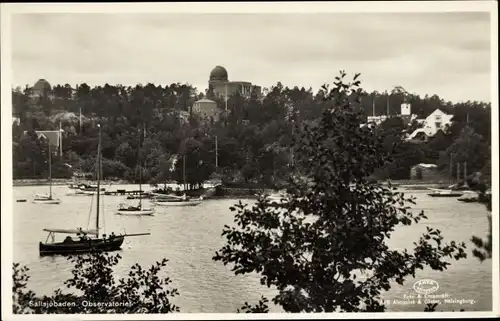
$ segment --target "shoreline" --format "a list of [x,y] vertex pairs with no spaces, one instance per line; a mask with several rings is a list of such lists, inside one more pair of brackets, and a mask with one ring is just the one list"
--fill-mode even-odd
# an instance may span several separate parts
[[[438,185],[451,185],[451,183],[447,181],[441,180],[438,181],[434,180],[425,181],[409,180],[395,180],[390,182],[394,186],[398,186],[407,188],[418,187],[432,187]],[[44,178],[42,179],[13,179],[13,187],[26,186],[35,186],[48,185],[49,180]],[[77,181],[70,179],[52,179],[52,185],[57,186],[63,185],[67,185],[77,183]],[[103,181],[101,185],[130,185],[134,183],[123,180],[117,181]],[[264,188],[260,187],[250,188],[244,188],[238,187],[238,189],[250,189],[259,190]],[[384,181],[380,183],[387,186],[387,181]],[[229,187],[224,186],[225,189],[231,189],[234,187],[227,186]]]
[[[262,188],[262,186],[247,186],[243,187],[229,186],[220,186],[213,191],[207,194],[208,190],[204,188],[200,190],[193,190],[187,194],[194,197],[195,196],[205,195],[206,199],[211,199],[215,200],[220,199],[256,199],[258,194],[272,194],[276,192],[272,189],[268,188]],[[418,181],[403,180],[399,181],[391,181],[391,183],[394,187],[401,188],[410,191],[416,191],[427,190],[430,188],[436,188],[443,187],[445,182],[439,181]],[[17,180],[13,180],[13,187],[31,187],[48,185],[48,179],[21,179]],[[75,183],[75,180],[67,179],[52,179],[52,186],[63,186]],[[110,181],[108,182],[102,182],[102,187],[110,186],[129,185],[134,184],[126,181]],[[385,186],[389,182],[380,182]]]

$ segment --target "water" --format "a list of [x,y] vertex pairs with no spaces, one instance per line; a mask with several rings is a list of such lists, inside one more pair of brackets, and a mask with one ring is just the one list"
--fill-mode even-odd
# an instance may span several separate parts
[[[145,268],[164,258],[170,259],[164,271],[173,281],[172,286],[178,288],[180,295],[173,299],[173,303],[179,306],[182,312],[199,313],[233,313],[246,302],[256,303],[262,294],[272,299],[276,292],[260,284],[258,275],[235,276],[228,266],[212,261],[213,254],[225,244],[220,235],[224,224],[232,225],[233,217],[228,208],[237,200],[207,200],[196,207],[156,207],[156,215],[149,217],[122,216],[113,214],[120,203],[126,202],[123,196],[105,196],[104,201],[105,214],[103,223],[107,231],[134,233],[151,232],[150,236],[131,237],[126,239],[121,252],[122,259],[115,270],[118,277],[125,276],[130,267],[137,262]],[[427,226],[440,229],[446,240],[465,241],[468,245],[468,258],[454,263],[444,272],[426,270],[418,272],[415,280],[411,278],[402,286],[396,284],[384,295],[385,299],[403,299],[404,294],[416,294],[412,289],[414,282],[421,279],[433,279],[439,283],[439,293],[448,293],[452,299],[476,300],[474,304],[443,304],[437,311],[457,311],[462,308],[471,311],[492,311],[492,261],[480,262],[471,255],[471,235],[486,236],[488,227],[485,208],[479,204],[462,203],[453,198],[443,198],[435,199],[427,196],[425,191],[411,191],[418,201],[415,210],[424,210],[429,219],[417,225],[398,228],[389,242],[391,247],[401,249],[406,247],[410,248]],[[30,277],[29,287],[38,294],[50,294],[57,288],[64,288],[63,282],[70,277],[72,265],[63,257],[39,257],[38,242],[46,240],[47,234],[42,228],[64,228],[87,227],[89,214],[92,213],[91,228],[94,223],[95,201],[90,209],[91,196],[72,197],[64,195],[71,190],[64,186],[53,186],[53,192],[62,199],[61,205],[37,205],[30,202],[36,192],[46,192],[47,187],[14,187],[14,199],[29,199],[26,203],[14,203],[14,261],[30,267]],[[388,311],[423,311],[425,304],[392,304],[388,305]],[[113,186],[107,189],[137,189],[137,186],[123,186]],[[283,312],[279,307],[271,306],[271,312]],[[145,206],[150,205],[149,200],[144,200]]]

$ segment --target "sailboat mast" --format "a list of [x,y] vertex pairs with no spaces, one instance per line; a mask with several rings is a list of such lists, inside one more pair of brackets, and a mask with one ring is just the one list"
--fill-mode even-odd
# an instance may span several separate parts
[[452,184],[453,180],[453,154],[450,154],[450,184]]
[[186,157],[184,154],[183,159],[183,178],[184,192],[186,189]]
[[138,156],[139,174],[139,206],[142,210],[142,169],[140,156],[141,138],[141,134],[139,130],[139,137],[138,152]]
[[219,137],[215,136],[215,154],[216,152],[215,159],[215,165],[217,171],[218,168],[218,138]]
[[96,236],[98,239],[99,235],[99,222],[100,194],[100,189],[101,169],[101,128],[99,123],[98,125],[99,131],[98,142],[97,163],[97,189],[96,220]]
[[52,198],[52,174],[51,169],[52,165],[51,164],[51,158],[52,154],[51,149],[51,144],[49,140],[49,154],[48,152],[49,160],[48,159],[49,167],[49,197]]

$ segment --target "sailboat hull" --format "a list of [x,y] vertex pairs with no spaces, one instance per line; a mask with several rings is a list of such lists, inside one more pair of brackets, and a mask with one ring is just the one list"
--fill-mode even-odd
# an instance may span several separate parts
[[117,214],[122,215],[146,215],[152,215],[154,214],[154,210],[152,209],[134,210],[127,210],[119,209],[118,211],[117,209]]
[[428,194],[428,196],[435,197],[460,197],[464,194],[462,193],[455,193],[451,192],[449,193],[445,193],[435,192],[437,193],[432,193]]
[[70,196],[92,196],[93,194],[81,192],[75,192],[73,193],[68,193],[65,195]]
[[159,206],[196,206],[202,203],[202,200],[189,200],[187,201],[156,201],[152,203],[156,205]]
[[35,199],[34,198],[33,203],[38,204],[60,204],[61,202],[61,200],[57,199]]
[[83,241],[76,241],[68,243],[64,242],[52,243],[39,243],[39,250],[40,256],[57,255],[65,255],[89,253],[89,252],[97,250],[109,252],[119,250],[124,240],[124,236],[117,236],[111,240],[109,239],[94,239]]

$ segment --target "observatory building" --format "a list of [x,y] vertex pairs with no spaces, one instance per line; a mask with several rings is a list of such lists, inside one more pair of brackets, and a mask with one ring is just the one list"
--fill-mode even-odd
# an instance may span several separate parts
[[254,85],[250,82],[244,81],[229,81],[228,74],[227,70],[221,66],[217,66],[210,72],[209,83],[209,88],[213,89],[215,95],[223,98],[228,97],[237,92],[238,92],[243,96],[249,98],[254,91],[259,98],[261,94],[261,87]]

